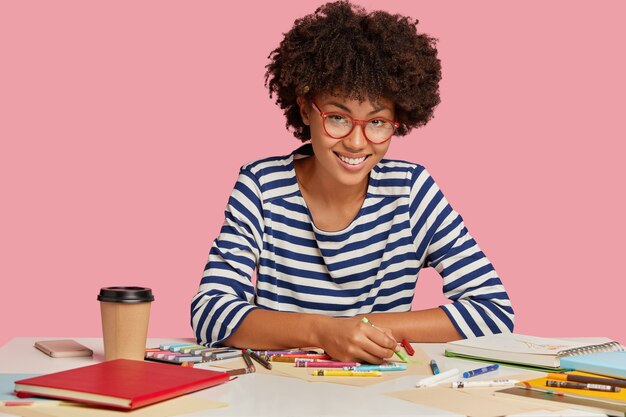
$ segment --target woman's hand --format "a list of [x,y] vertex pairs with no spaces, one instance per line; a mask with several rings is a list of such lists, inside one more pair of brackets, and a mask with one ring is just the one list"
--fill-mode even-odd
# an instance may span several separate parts
[[358,317],[350,318],[335,318],[327,317],[327,320],[322,320],[317,327],[317,338],[319,347],[325,350],[325,352],[335,359],[342,361],[354,361],[378,364],[391,357],[394,353],[397,343],[390,329],[375,326],[361,321]]

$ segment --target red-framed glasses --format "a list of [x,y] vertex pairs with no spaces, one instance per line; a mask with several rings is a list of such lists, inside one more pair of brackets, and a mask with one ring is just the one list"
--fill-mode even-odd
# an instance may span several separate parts
[[337,139],[341,139],[347,137],[353,130],[356,125],[360,125],[365,138],[369,141],[377,144],[384,143],[392,137],[395,131],[399,127],[399,123],[382,117],[377,117],[367,120],[358,120],[345,113],[337,112],[322,112],[315,102],[312,102],[313,107],[318,111],[322,118],[325,133],[332,138]]

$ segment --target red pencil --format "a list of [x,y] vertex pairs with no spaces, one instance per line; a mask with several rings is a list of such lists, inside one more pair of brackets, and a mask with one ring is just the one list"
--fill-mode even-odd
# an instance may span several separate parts
[[409,355],[412,356],[413,356],[415,352],[411,345],[406,338],[401,341],[401,344]]

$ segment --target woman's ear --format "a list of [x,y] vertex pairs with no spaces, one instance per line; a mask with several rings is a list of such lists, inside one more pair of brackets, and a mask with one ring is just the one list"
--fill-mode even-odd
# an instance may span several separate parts
[[297,100],[297,104],[298,104],[301,117],[304,124],[308,126],[310,124],[309,119],[309,108],[308,103],[304,97],[298,95]]

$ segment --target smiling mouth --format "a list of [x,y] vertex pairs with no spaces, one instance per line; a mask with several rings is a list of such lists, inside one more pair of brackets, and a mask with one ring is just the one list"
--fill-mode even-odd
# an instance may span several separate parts
[[339,159],[343,162],[350,165],[355,165],[355,166],[360,164],[363,163],[368,156],[365,156],[357,158],[351,158],[336,154]]

